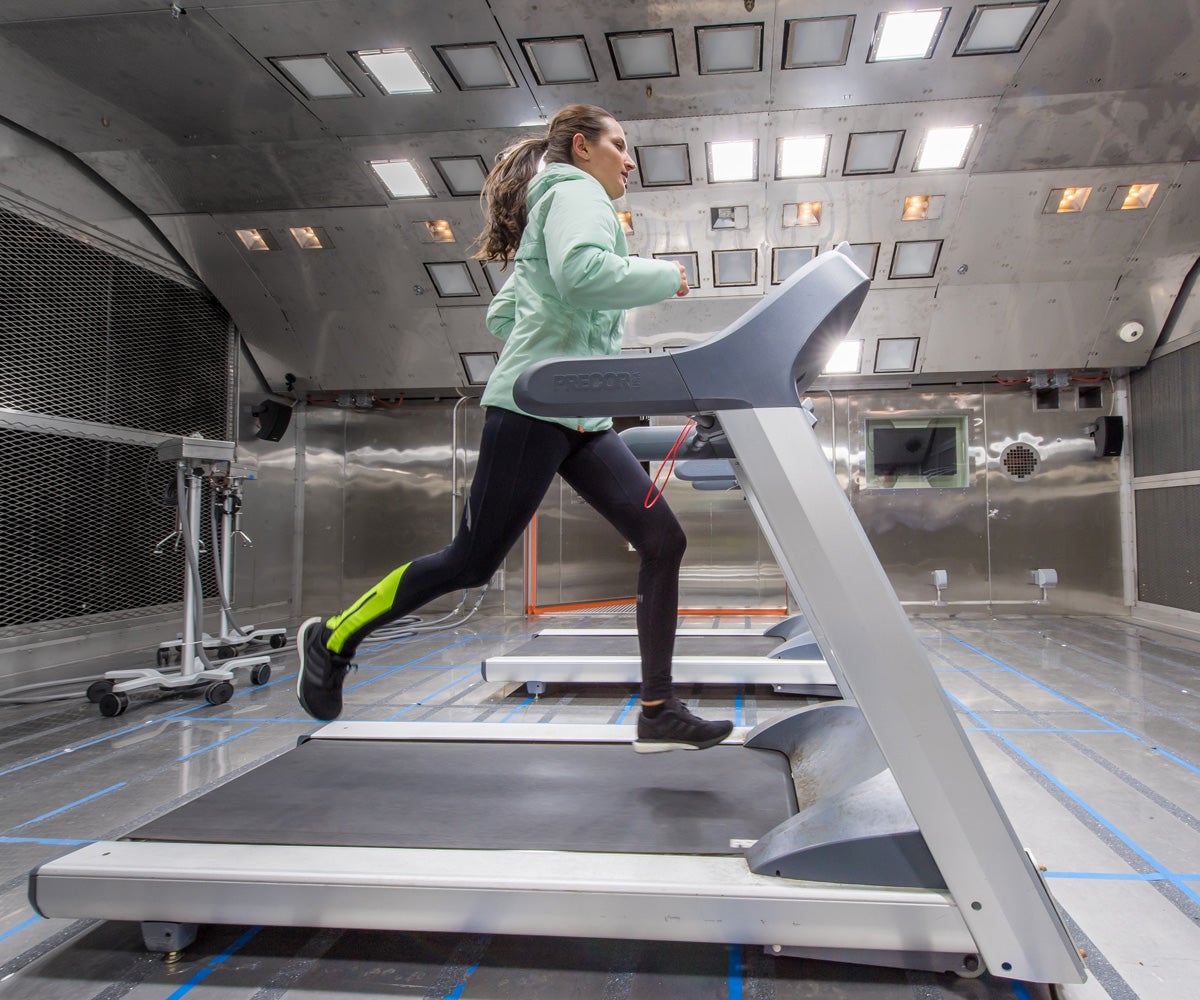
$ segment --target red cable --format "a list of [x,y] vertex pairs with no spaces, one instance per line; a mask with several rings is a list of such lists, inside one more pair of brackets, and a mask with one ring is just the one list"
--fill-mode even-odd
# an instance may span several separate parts
[[671,448],[656,471],[650,488],[644,500],[644,508],[649,509],[655,505],[662,494],[662,488],[658,487],[659,477],[664,467],[670,461],[670,466],[663,481],[664,485],[669,478],[673,469],[678,451],[687,436],[695,426],[695,420],[688,419]]

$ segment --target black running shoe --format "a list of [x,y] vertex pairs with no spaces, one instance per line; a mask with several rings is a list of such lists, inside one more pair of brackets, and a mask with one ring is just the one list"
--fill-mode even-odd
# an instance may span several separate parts
[[297,680],[297,696],[301,706],[307,714],[320,721],[330,721],[339,717],[342,711],[342,687],[346,676],[352,665],[349,658],[340,656],[330,651],[326,645],[328,631],[324,626],[322,617],[307,619],[298,629],[296,638],[300,667]]
[[662,704],[659,714],[653,719],[647,718],[644,713],[640,715],[637,726],[637,739],[633,745],[636,752],[643,753],[663,752],[678,749],[695,750],[708,748],[720,743],[732,732],[733,724],[729,721],[710,721],[697,718],[679,699],[671,698]]

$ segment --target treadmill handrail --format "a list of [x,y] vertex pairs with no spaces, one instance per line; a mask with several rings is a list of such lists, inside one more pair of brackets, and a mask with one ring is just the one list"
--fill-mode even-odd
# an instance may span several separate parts
[[801,392],[818,376],[850,328],[866,296],[870,281],[845,253],[835,249],[813,259],[724,330],[698,345],[668,354],[637,357],[588,357],[542,361],[530,367],[515,381],[514,399],[524,411],[541,416],[582,416],[670,414],[798,405]]

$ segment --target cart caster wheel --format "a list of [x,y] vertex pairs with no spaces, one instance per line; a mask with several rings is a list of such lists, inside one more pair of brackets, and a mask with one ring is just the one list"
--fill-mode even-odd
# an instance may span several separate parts
[[208,686],[205,691],[205,698],[208,703],[214,705],[218,705],[223,704],[229,701],[233,694],[234,689],[232,684],[227,681],[219,681]]
[[165,667],[169,665],[171,657],[170,649],[159,648],[156,652],[156,664],[160,667]]
[[218,659],[227,659],[233,657],[236,653],[235,646],[224,644],[219,646],[216,653]]
[[98,702],[98,707],[101,715],[105,717],[117,717],[125,712],[129,704],[129,698],[125,693],[109,691],[101,696]]
[[253,667],[250,672],[250,679],[252,684],[257,686],[265,684],[270,679],[271,673],[271,668],[269,663],[263,663]]
[[103,696],[112,692],[114,685],[114,681],[105,679],[94,682],[87,688],[86,695],[89,702],[96,704],[100,702]]
[[287,641],[286,635],[282,634],[278,634],[270,636],[269,643],[271,648],[278,649],[286,645]]

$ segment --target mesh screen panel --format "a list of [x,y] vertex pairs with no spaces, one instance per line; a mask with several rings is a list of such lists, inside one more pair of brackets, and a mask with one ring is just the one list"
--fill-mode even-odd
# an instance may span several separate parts
[[1132,374],[1130,380],[1130,426],[1136,477],[1200,470],[1200,409],[1197,405],[1196,389],[1200,382],[1200,345],[1193,345],[1155,359],[1144,368]]
[[200,433],[208,438],[229,439],[229,406],[233,374],[228,314],[203,291],[187,286],[0,207],[0,407],[173,434]]
[[1200,613],[1200,486],[1181,486],[1159,489],[1140,489],[1136,491],[1137,570],[1138,599],[1145,602]]
[[[183,604],[184,549],[172,539],[157,556],[153,549],[175,528],[174,467],[159,460],[153,447],[58,436],[0,427],[0,574],[0,630],[36,624],[61,625],[67,619],[98,615],[109,619],[150,606]],[[217,595],[212,557],[200,556],[205,595]],[[209,499],[205,489],[201,534],[208,540]]]
[[[209,294],[0,206],[0,408],[11,411],[0,422],[0,634],[17,634],[138,616],[151,609],[182,611],[185,562],[182,546],[169,542],[157,557],[153,550],[175,527],[174,467],[158,459],[155,448],[123,428],[173,435],[199,433],[210,439],[230,439],[234,376],[233,336],[228,314]],[[216,577],[210,556],[201,557],[204,594],[216,597]],[[94,426],[77,432],[61,418],[87,421]],[[207,542],[209,510],[206,491],[202,534]]]

